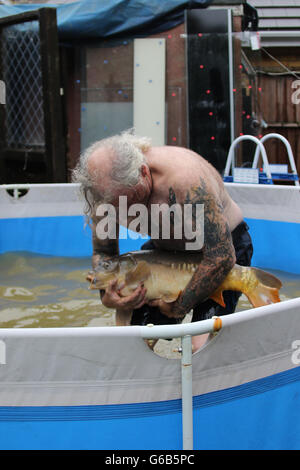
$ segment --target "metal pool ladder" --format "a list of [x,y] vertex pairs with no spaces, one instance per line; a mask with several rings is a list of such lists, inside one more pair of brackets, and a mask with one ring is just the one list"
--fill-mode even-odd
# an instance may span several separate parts
[[[299,186],[299,179],[291,146],[287,139],[280,134],[274,133],[264,135],[260,140],[256,137],[251,135],[244,135],[235,139],[232,143],[229,150],[223,177],[225,182],[234,182],[234,178],[233,173],[235,169],[234,166],[234,154],[235,148],[242,140],[250,140],[257,144],[252,165],[252,170],[258,169],[257,168],[260,152],[261,154],[264,166],[264,171],[258,171],[258,183],[263,184],[273,184],[273,181],[279,179],[293,181],[296,186]],[[283,142],[286,148],[292,173],[286,173],[271,171],[271,167],[274,168],[274,166],[269,164],[266,151],[263,143],[270,138],[276,138]],[[232,175],[230,175],[230,169],[232,169]],[[245,168],[241,170],[250,170]]]

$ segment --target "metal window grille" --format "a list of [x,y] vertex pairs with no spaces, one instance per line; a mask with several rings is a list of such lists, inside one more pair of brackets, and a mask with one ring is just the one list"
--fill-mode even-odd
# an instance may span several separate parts
[[3,28],[2,35],[2,65],[3,77],[6,87],[6,115],[5,124],[6,144],[8,148],[22,149],[39,149],[45,147],[44,122],[43,97],[40,44],[39,25],[39,21],[30,21],[25,23],[11,25]]

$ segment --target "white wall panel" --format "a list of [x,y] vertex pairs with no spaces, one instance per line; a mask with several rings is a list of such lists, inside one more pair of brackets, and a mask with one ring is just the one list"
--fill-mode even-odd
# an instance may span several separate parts
[[147,136],[152,138],[153,145],[165,145],[165,84],[166,50],[165,39],[160,38],[150,39],[134,39],[134,125],[137,134]]

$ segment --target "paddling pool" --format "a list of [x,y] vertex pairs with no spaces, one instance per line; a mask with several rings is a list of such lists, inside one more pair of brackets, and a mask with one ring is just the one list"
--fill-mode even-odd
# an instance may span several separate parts
[[[182,430],[180,360],[160,357],[149,350],[142,337],[126,335],[114,337],[106,327],[76,327],[64,329],[5,328],[0,331],[0,449],[182,449]],[[194,449],[300,449],[300,321],[300,297],[259,309],[253,309],[253,318],[223,329],[193,356]],[[57,185],[32,185],[22,197],[8,193],[4,187],[0,188],[0,254],[26,252],[47,257],[85,258],[91,256],[91,235],[89,227],[84,227],[83,204],[79,196],[77,184]],[[226,184],[228,191],[243,210],[254,244],[253,265],[300,275],[300,192],[297,187],[279,186]],[[140,248],[144,240],[120,239],[120,248],[122,252]]]

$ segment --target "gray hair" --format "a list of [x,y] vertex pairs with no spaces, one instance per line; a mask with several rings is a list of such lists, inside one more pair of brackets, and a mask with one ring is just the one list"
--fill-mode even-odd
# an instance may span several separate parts
[[88,162],[91,155],[99,149],[106,148],[113,152],[112,168],[110,174],[111,181],[110,188],[130,187],[134,187],[139,181],[141,173],[141,165],[146,162],[144,154],[151,146],[151,141],[149,138],[136,136],[133,129],[129,129],[120,134],[103,139],[92,144],[81,154],[79,161],[72,173],[72,181],[81,184],[81,190],[85,198],[87,204],[84,212],[89,216],[91,216],[96,203],[105,202],[109,202],[113,195],[114,189],[106,190],[101,190],[101,169],[91,174],[88,170]]

